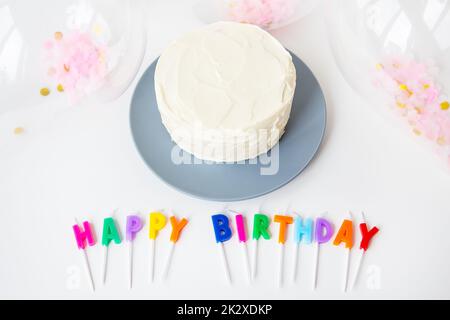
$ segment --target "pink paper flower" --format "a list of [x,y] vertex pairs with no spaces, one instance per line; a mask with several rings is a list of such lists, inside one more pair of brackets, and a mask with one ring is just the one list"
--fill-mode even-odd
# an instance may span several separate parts
[[228,7],[229,11],[228,14],[232,21],[254,24],[264,28],[268,28],[274,24],[278,24],[292,17],[295,7],[294,0],[229,0]]
[[105,45],[95,42],[91,34],[75,31],[63,36],[60,32],[55,33],[54,39],[47,40],[44,44],[45,57],[48,67],[48,75],[55,84],[60,85],[69,96],[70,102],[76,102],[85,95],[91,92],[102,85],[107,72],[107,49]]
[[438,87],[429,71],[429,67],[410,58],[399,56],[389,56],[376,66],[377,71],[373,83],[376,86],[386,92],[392,99],[392,105],[395,111],[404,118],[412,128],[412,130],[417,136],[422,136],[431,141],[436,148],[437,153],[443,157],[450,165],[450,106],[448,100],[444,98],[440,88]]

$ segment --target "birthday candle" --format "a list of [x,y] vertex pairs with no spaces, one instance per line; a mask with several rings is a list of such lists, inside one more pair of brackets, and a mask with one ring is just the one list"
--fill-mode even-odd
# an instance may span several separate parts
[[229,220],[227,216],[223,214],[216,214],[211,217],[215,235],[216,241],[218,245],[223,264],[226,277],[229,283],[231,283],[231,277],[228,265],[226,254],[224,249],[223,242],[227,241],[231,238],[232,234],[231,229],[229,225]]
[[355,275],[352,284],[351,288],[353,289],[358,279],[360,271],[361,266],[363,262],[363,259],[368,248],[370,243],[370,240],[378,233],[379,229],[377,227],[373,227],[369,231],[367,226],[365,217],[363,211],[361,214],[362,218],[362,222],[360,225],[360,229],[362,237],[362,239],[360,245],[360,252],[357,264]]
[[307,244],[311,244],[313,239],[313,220],[309,218],[304,220],[298,215],[295,219],[294,231],[294,235],[295,247],[293,265],[294,263],[293,270],[292,278],[295,283],[297,277],[298,261],[298,256],[299,246],[301,242]]
[[275,215],[274,220],[274,222],[276,222],[280,224],[279,229],[279,233],[278,242],[280,245],[279,266],[278,275],[278,284],[281,288],[283,280],[284,258],[284,245],[286,240],[286,236],[287,230],[288,225],[293,223],[293,219],[291,216],[283,215]]
[[249,284],[251,281],[251,272],[249,260],[246,243],[247,241],[247,235],[245,225],[245,219],[242,214],[239,213],[233,210],[229,210],[232,212],[236,213],[235,218],[237,228],[238,238],[241,245],[243,255],[244,265],[247,272],[247,276]]
[[73,229],[75,236],[78,248],[82,250],[82,254],[85,267],[86,274],[87,274],[92,291],[95,291],[95,287],[89,261],[88,256],[86,252],[86,241],[89,246],[95,246],[95,239],[88,221],[83,221],[83,226],[84,230],[81,229],[78,224],[78,222],[75,218],[75,225],[73,225]]
[[170,219],[169,218],[172,227],[172,231],[170,236],[170,240],[171,244],[169,253],[167,257],[164,270],[163,279],[167,278],[168,273],[172,259],[173,254],[176,242],[177,242],[180,236],[181,232],[184,228],[187,225],[188,221],[185,217],[180,220],[176,220],[178,219],[174,216],[171,216]]
[[353,246],[353,224],[351,220],[351,213],[349,213],[350,220],[346,219],[343,222],[333,242],[333,245],[338,246],[342,243],[345,243],[346,253],[346,262],[344,272],[345,272],[344,277],[344,282],[343,291],[346,292],[347,290],[348,280],[350,261],[350,253]]
[[258,241],[262,235],[265,240],[269,240],[271,236],[268,230],[270,222],[270,218],[262,213],[258,213],[254,215],[253,232],[252,237],[254,241],[254,248],[252,277],[255,279],[257,271],[258,246]]
[[142,222],[141,218],[137,215],[128,215],[126,221],[126,239],[129,245],[129,286],[130,290],[132,288],[133,268],[133,243],[137,233],[141,230],[143,225]]
[[116,226],[113,217],[109,217],[104,219],[103,227],[102,240],[102,244],[104,247],[104,259],[102,277],[103,283],[105,283],[106,279],[107,272],[108,256],[108,248],[111,241],[113,241],[117,244],[121,244],[121,239]]
[[153,282],[154,278],[155,256],[156,239],[159,231],[165,227],[166,223],[166,217],[160,212],[153,212],[149,214],[149,235],[150,243],[149,266],[149,283]]
[[317,286],[318,275],[319,267],[320,245],[327,242],[331,239],[333,232],[333,228],[330,222],[323,218],[316,218],[315,235],[316,240],[315,261],[314,269],[313,286],[314,290]]

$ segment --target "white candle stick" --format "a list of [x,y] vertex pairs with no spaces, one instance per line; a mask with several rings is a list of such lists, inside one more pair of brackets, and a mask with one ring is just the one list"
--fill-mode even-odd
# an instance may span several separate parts
[[[346,249],[346,253],[345,272],[343,288],[344,293],[345,292],[347,291],[348,283],[349,272],[351,255],[351,248],[347,248],[349,249]],[[352,214],[353,213],[349,212],[349,218],[351,222],[352,220]]]
[[[316,239],[315,256],[314,268],[313,284],[313,289],[314,291],[317,287],[318,277],[319,267],[320,249],[320,244],[317,240],[319,239]],[[326,216],[327,212],[323,213],[325,214],[322,214],[321,218],[323,218]]]
[[284,260],[284,244],[282,243],[280,243],[279,258],[279,263],[278,282],[278,286],[281,288],[283,284],[283,278]]
[[231,276],[227,259],[224,247],[223,242],[219,242],[218,245],[223,264],[226,277],[229,284],[231,284],[232,280],[231,281]]
[[172,242],[171,243],[168,255],[166,259],[163,276],[163,279],[165,279],[167,278],[171,263],[174,250],[175,246],[175,244],[176,243]]
[[95,287],[93,278],[89,261],[87,253],[84,248],[82,251],[82,252],[85,268],[89,280],[90,286],[93,292],[95,292]]
[[315,290],[317,286],[318,272],[319,263],[320,245],[317,241],[315,247],[315,257],[313,279],[313,289]]
[[[103,284],[105,284],[107,275],[108,265],[108,258],[109,244],[104,246],[104,255],[102,273],[102,280]],[[113,211],[113,212],[111,215],[112,218],[114,218],[115,214],[118,209],[116,207]]]
[[254,248],[253,253],[252,270],[252,280],[255,280],[257,271],[258,246],[258,240],[256,239],[254,239]]
[[102,273],[102,279],[103,285],[106,281],[107,268],[108,260],[108,245],[105,245],[104,248],[103,260]]
[[[255,280],[257,272],[258,251],[258,244],[259,240],[258,239],[254,239],[254,246],[252,264],[252,280]],[[262,202],[259,206],[258,211],[257,213],[261,213],[263,204]],[[253,228],[255,227],[254,225]]]
[[[284,243],[278,243],[280,244],[279,255],[279,260],[278,279],[278,286],[281,288],[283,284],[284,265]],[[289,202],[285,211],[285,214],[289,214],[288,213],[291,206],[291,203]]]
[[[355,275],[352,282],[351,289],[351,291],[357,282],[359,275],[361,266],[363,262],[365,253],[365,250],[361,249],[360,250],[356,267]],[[365,223],[366,221],[365,217],[363,212],[361,212],[361,216],[362,222],[360,223]]]
[[150,239],[149,254],[149,270],[148,279],[149,283],[152,283],[154,279],[154,272],[155,254],[155,239]]
[[[246,242],[248,238],[248,237],[247,233],[243,236],[245,237],[242,242],[240,238],[240,245],[242,249],[242,254],[244,267],[246,271],[248,280],[248,283],[251,283],[252,278],[251,274],[251,270],[250,263],[248,255],[247,246]],[[237,220],[236,215],[240,215],[242,214],[232,209],[228,209],[228,211],[235,214],[235,219],[237,224]],[[243,217],[242,219],[242,228],[245,228]],[[241,232],[246,232],[245,229]],[[238,228],[238,234],[239,232],[239,226]]]
[[[95,292],[95,286],[91,269],[90,264],[86,250],[86,247],[85,249],[81,249],[82,251],[82,256],[85,269],[90,285],[92,291]],[[76,218],[74,219],[77,226],[79,224]]]
[[133,273],[133,241],[129,241],[128,243],[129,251],[129,266],[128,264],[129,272],[129,289],[133,288],[132,287]]
[[[298,268],[298,263],[299,247],[299,242],[295,242],[294,251],[293,269],[292,277],[292,281],[295,282],[297,278]],[[298,217],[300,216],[296,213],[294,214]],[[295,224],[295,221],[294,222]]]
[[249,282],[250,284],[252,279],[251,272],[250,262],[249,260],[247,248],[246,243],[242,243],[241,245],[243,256],[245,266],[247,273],[248,284]]

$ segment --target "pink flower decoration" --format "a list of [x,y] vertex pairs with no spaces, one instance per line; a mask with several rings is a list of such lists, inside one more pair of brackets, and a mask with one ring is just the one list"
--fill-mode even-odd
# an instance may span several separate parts
[[408,123],[416,135],[423,136],[432,142],[436,149],[437,153],[441,155],[450,165],[450,110],[448,100],[442,98],[442,94],[440,89],[435,83],[431,75],[427,66],[412,59],[401,56],[389,56],[377,65],[377,71],[373,82],[375,86],[385,91],[392,99],[392,106]]
[[58,32],[59,36],[45,42],[44,47],[48,69],[48,75],[55,83],[63,86],[64,90],[69,96],[70,102],[76,102],[85,95],[91,92],[101,86],[107,73],[107,49],[105,45],[95,42],[91,34],[75,31],[63,36]]
[[268,28],[274,24],[278,24],[292,17],[295,7],[294,0],[229,0],[229,9],[228,16],[234,21],[248,23],[257,25],[263,28]]

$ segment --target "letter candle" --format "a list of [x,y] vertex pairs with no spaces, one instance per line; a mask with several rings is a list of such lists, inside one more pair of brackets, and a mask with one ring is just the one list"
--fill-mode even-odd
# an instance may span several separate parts
[[132,288],[133,268],[133,243],[135,239],[137,233],[142,229],[143,225],[141,218],[137,215],[128,215],[126,221],[126,239],[129,245],[129,266],[128,264],[129,270],[129,286],[130,290]]
[[353,245],[353,230],[352,215],[349,211],[349,220],[345,219],[342,224],[333,242],[333,245],[338,246],[342,243],[345,243],[346,252],[345,255],[346,255],[344,273],[344,278],[343,291],[346,292],[347,290],[348,280],[351,252]]
[[[279,229],[279,233],[278,242],[280,245],[279,263],[278,278],[278,286],[281,287],[283,283],[284,263],[284,247],[287,235],[287,229],[288,225],[293,223],[293,219],[291,216],[283,215],[275,215],[274,218],[274,222],[278,223],[280,224]],[[285,211],[288,212],[288,209]]]
[[166,279],[169,271],[172,259],[175,246],[175,245],[179,238],[182,230],[187,225],[188,221],[186,218],[181,218],[183,219],[177,220],[177,219],[173,212],[173,210],[170,210],[172,215],[169,219],[172,227],[172,231],[170,237],[170,243],[171,241],[170,250],[166,260],[163,276],[163,279]]
[[254,215],[253,230],[252,237],[254,241],[253,263],[252,268],[253,266],[252,275],[253,279],[255,279],[257,271],[258,246],[258,242],[261,236],[266,240],[269,240],[271,236],[268,230],[270,223],[270,219],[268,216],[261,213],[262,205],[260,205],[258,212]]
[[166,217],[161,212],[157,211],[149,214],[149,237],[150,241],[149,264],[149,273],[148,277],[149,283],[152,283],[154,279],[155,259],[155,255],[156,239],[159,231],[165,227],[166,223]]
[[216,242],[218,245],[223,264],[226,277],[229,284],[231,284],[231,276],[226,255],[223,243],[227,241],[231,238],[232,234],[231,229],[229,225],[229,220],[227,216],[221,213],[219,213],[211,216]]
[[353,289],[358,279],[360,271],[361,266],[363,262],[363,259],[368,248],[371,240],[375,234],[377,234],[379,230],[376,226],[368,230],[364,213],[362,211],[361,213],[362,223],[359,224],[362,237],[362,239],[360,245],[360,252],[357,264],[355,275],[352,284],[351,288]]
[[245,219],[242,214],[234,210],[230,209],[228,209],[228,211],[234,213],[238,236],[241,248],[242,248],[244,267],[246,271],[248,280],[248,283],[251,283],[251,269],[248,254],[246,242],[247,242],[247,233],[246,228]]
[[302,220],[300,215],[296,214],[294,229],[294,238],[295,244],[294,251],[293,270],[292,279],[294,283],[297,277],[298,261],[299,250],[300,242],[307,244],[311,244],[313,240],[313,220],[310,218]]
[[[102,244],[104,247],[104,255],[102,273],[102,280],[105,284],[107,273],[108,255],[108,251],[109,245],[113,240],[115,244],[121,244],[121,239],[113,217],[108,217],[104,219],[102,237]],[[114,210],[114,214],[115,212],[117,210]]]
[[73,225],[73,229],[75,236],[78,248],[82,251],[82,255],[84,263],[86,274],[87,274],[92,291],[95,291],[95,287],[88,257],[86,250],[86,240],[89,246],[95,246],[95,239],[92,230],[88,221],[83,221],[83,225],[84,231],[80,228],[77,220],[75,217],[75,225]]
[[333,228],[330,222],[323,218],[316,218],[315,235],[316,240],[315,257],[314,269],[313,284],[313,289],[316,289],[317,285],[319,266],[320,245],[327,242],[331,239],[333,232]]

